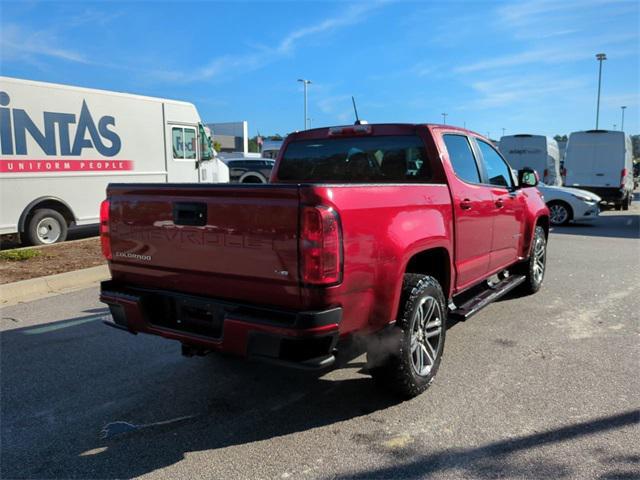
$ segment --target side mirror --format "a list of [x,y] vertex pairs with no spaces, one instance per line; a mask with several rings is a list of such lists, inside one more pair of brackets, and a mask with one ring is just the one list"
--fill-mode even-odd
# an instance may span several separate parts
[[529,168],[524,168],[518,171],[518,183],[520,188],[533,187],[537,186],[539,181],[538,175],[533,169]]

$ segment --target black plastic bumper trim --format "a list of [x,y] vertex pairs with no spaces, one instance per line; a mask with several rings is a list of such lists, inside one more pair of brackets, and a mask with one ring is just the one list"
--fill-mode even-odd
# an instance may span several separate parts
[[338,307],[317,311],[303,311],[299,312],[222,300],[213,298],[163,290],[123,286],[109,280],[101,282],[101,294],[108,296],[122,296],[141,301],[144,305],[145,298],[161,297],[177,299],[188,301],[191,299],[196,302],[204,302],[221,308],[224,312],[224,316],[252,323],[263,324],[280,327],[299,329],[307,329],[331,325],[339,325],[342,319],[342,308]]

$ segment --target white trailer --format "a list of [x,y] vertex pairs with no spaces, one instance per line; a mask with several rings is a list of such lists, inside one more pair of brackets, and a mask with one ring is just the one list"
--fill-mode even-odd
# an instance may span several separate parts
[[566,174],[565,182],[567,186],[588,190],[600,196],[604,202],[613,203],[618,210],[623,209],[627,210],[632,201],[634,184],[633,179],[633,152],[631,138],[622,131],[590,130],[570,133],[564,163]]
[[562,178],[560,172],[560,155],[558,145],[555,139],[540,135],[524,134],[518,134],[501,137],[499,144],[499,149],[510,165],[517,170],[527,167],[532,168],[537,171],[541,178],[542,182],[548,185],[557,186],[562,185]]
[[3,77],[0,77],[0,235],[19,234],[24,243],[39,244],[54,243],[65,239],[68,227],[94,224],[99,221],[99,206],[109,182],[229,182],[229,169],[215,155],[210,139],[193,104],[185,102]]

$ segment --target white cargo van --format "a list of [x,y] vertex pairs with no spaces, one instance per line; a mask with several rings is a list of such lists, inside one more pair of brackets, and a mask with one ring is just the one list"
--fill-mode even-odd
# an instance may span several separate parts
[[555,139],[540,135],[524,134],[518,134],[501,137],[499,144],[499,149],[513,169],[519,170],[525,167],[530,167],[537,171],[541,178],[542,182],[548,185],[557,186],[562,185],[562,178],[560,172],[560,157],[558,145]]
[[69,225],[87,225],[97,223],[99,218],[99,206],[109,182],[229,182],[229,169],[215,154],[194,104],[170,100],[9,78],[0,76],[0,235],[19,233],[24,243],[45,244],[64,241]]
[[599,196],[606,202],[613,203],[617,209],[628,209],[633,197],[633,185],[632,145],[630,137],[620,131],[591,130],[571,133],[567,146],[564,164],[566,172],[565,185],[591,191]]

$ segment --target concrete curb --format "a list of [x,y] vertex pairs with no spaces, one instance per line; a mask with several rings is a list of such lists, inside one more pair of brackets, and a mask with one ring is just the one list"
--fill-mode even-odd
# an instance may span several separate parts
[[5,306],[23,302],[30,301],[56,294],[88,287],[99,282],[110,278],[110,274],[107,265],[100,265],[100,266],[20,281],[8,284],[0,285],[0,305]]

